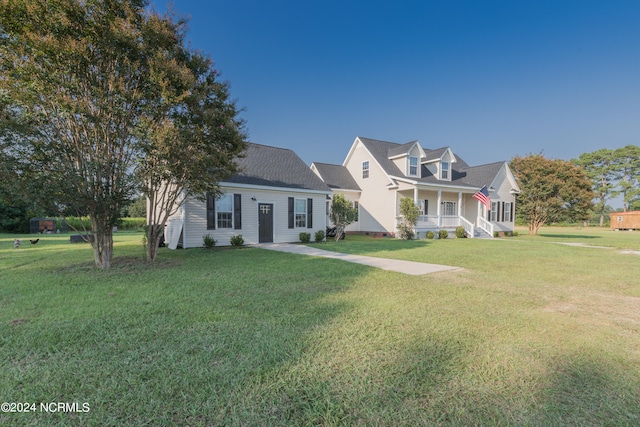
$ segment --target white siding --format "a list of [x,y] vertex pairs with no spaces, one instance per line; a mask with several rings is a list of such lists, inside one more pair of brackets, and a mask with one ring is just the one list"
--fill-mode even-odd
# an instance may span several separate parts
[[[227,194],[241,194],[241,212],[242,228],[238,230],[234,229],[222,229],[208,230],[206,224],[206,203],[190,198],[185,203],[184,248],[203,247],[202,237],[210,233],[217,241],[216,246],[228,246],[230,237],[237,234],[243,235],[245,244],[255,244],[259,243],[258,228],[258,203],[272,203],[274,208],[274,218],[273,231],[275,243],[294,242],[299,242],[299,233],[304,232],[310,233],[313,242],[315,232],[326,228],[326,194],[281,191],[276,189],[254,189],[227,187],[221,187],[222,191]],[[313,199],[313,209],[312,228],[288,228],[288,197]]]
[[507,176],[506,166],[503,166],[498,173],[491,186],[496,190],[490,193],[491,201],[500,203],[500,208],[498,221],[492,222],[494,226],[494,231],[513,231],[514,227],[514,213],[513,211],[511,221],[507,222],[502,221],[503,212],[502,203],[509,203],[513,202],[514,210],[515,212],[515,195],[511,194],[512,186]]

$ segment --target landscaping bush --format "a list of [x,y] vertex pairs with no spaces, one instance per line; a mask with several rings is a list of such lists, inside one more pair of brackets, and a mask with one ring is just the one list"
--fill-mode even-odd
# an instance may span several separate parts
[[325,238],[325,231],[323,230],[319,230],[315,232],[315,242],[318,243],[323,242]]
[[447,239],[448,237],[448,231],[446,230],[439,230],[438,234],[438,238],[441,239]]
[[518,236],[518,231],[513,231],[513,236],[516,237]]
[[462,226],[458,226],[455,231],[455,234],[456,238],[465,238],[466,236],[466,231],[464,227]]
[[494,231],[493,236],[495,238],[499,237],[499,233],[498,231]]
[[436,234],[432,231],[428,231],[426,234],[426,238],[429,239],[434,239],[435,235]]
[[309,243],[311,238],[311,234],[310,233],[302,232],[299,234],[299,238],[302,243]]
[[235,247],[238,247],[243,245],[244,244],[244,240],[242,236],[243,235],[233,235],[230,239],[230,244]]
[[404,224],[400,224],[398,227],[398,235],[401,239],[410,240],[414,238],[414,232],[412,226]]
[[217,242],[213,237],[211,234],[208,234],[203,236],[203,246],[207,249],[211,249],[215,246]]

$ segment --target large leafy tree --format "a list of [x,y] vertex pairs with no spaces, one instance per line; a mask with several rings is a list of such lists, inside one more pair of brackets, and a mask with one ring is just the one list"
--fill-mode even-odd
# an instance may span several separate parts
[[591,186],[591,182],[582,168],[568,161],[547,159],[540,154],[517,157],[511,159],[510,166],[522,191],[517,197],[518,213],[528,224],[529,232],[536,235],[539,228],[547,223],[566,220],[583,220],[587,218],[594,196]]
[[[112,232],[122,208],[137,190],[140,181],[148,184],[143,190],[148,195],[150,183],[171,182],[180,169],[166,164],[193,161],[192,153],[200,149],[194,138],[177,136],[178,132],[198,126],[209,126],[212,122],[197,121],[190,116],[194,110],[186,107],[189,102],[199,104],[222,102],[213,91],[197,91],[207,78],[210,62],[185,48],[180,23],[175,23],[169,18],[145,11],[146,0],[0,0],[0,128],[4,154],[16,161],[25,186],[25,193],[44,203],[89,216],[94,237],[93,247],[96,266],[109,268],[113,250]],[[222,147],[232,151],[241,147],[235,139]],[[224,122],[233,131],[238,123],[228,117]],[[152,172],[163,168],[171,172],[167,175]],[[218,157],[223,164],[230,156],[226,153]],[[170,145],[177,141],[182,143],[178,149]],[[216,114],[210,108],[204,114]]]
[[158,245],[168,218],[175,212],[188,196],[202,198],[208,193],[219,194],[218,182],[236,172],[235,160],[245,147],[245,136],[243,122],[237,119],[238,111],[234,103],[229,98],[229,86],[227,82],[220,82],[211,60],[197,53],[184,49],[181,30],[177,27],[173,32],[181,41],[173,44],[174,49],[165,53],[172,61],[161,61],[154,70],[155,75],[161,76],[159,87],[162,96],[152,103],[144,128],[145,152],[139,168],[142,192],[148,199],[147,259],[152,261],[156,258]]
[[617,175],[619,190],[623,197],[623,203],[624,211],[629,211],[634,199],[640,196],[640,146],[629,145],[617,149],[613,151],[614,161],[614,169]]
[[614,150],[608,149],[601,149],[594,152],[581,154],[578,159],[573,160],[574,163],[584,168],[585,171],[592,183],[592,188],[596,197],[595,199],[594,210],[600,217],[600,226],[603,226],[607,209],[607,201],[618,194],[616,190],[617,178],[618,175],[615,167],[616,161]]

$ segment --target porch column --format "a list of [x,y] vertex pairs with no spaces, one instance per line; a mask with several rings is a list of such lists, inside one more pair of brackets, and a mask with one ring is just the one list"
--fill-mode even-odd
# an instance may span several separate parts
[[417,185],[414,189],[414,205],[418,206],[418,190]]
[[458,195],[458,217],[462,217],[462,192],[459,192]]
[[437,209],[438,227],[440,227],[441,221],[441,192],[443,191],[439,190],[438,190]]
[[[483,210],[483,206],[484,206],[479,200],[477,203],[477,209],[478,215],[476,216],[484,218],[485,216]],[[476,221],[477,223],[477,218]]]

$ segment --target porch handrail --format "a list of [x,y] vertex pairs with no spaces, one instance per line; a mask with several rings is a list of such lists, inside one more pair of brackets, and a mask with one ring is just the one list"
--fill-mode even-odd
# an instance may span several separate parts
[[460,221],[462,226],[464,227],[467,234],[470,238],[474,238],[474,226],[471,222],[464,218],[465,217],[460,216]]
[[490,235],[492,239],[494,235],[494,228],[492,223],[483,218],[479,216],[477,218],[477,223],[479,228],[480,228]]

